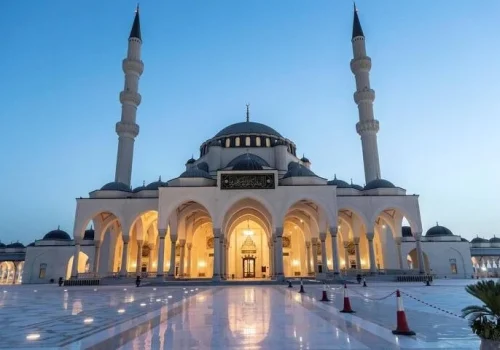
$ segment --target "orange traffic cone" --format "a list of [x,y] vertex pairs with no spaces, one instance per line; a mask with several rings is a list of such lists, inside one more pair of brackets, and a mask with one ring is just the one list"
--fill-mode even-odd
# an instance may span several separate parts
[[302,278],[300,281],[300,288],[299,293],[305,293]]
[[346,283],[344,286],[344,301],[343,310],[339,311],[342,313],[353,313],[356,311],[353,311],[351,307],[349,298]]
[[399,290],[396,291],[397,303],[397,325],[396,330],[393,330],[392,333],[398,335],[406,335],[410,336],[415,335],[415,332],[414,332],[410,330],[407,322],[405,313],[401,296]]
[[323,287],[322,295],[322,299],[319,301],[327,302],[331,301],[328,299],[327,292],[326,284],[324,284]]

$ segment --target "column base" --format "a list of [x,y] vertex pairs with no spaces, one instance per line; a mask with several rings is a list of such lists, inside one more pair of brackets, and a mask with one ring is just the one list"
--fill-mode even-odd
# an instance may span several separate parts
[[212,280],[213,281],[221,281],[221,276],[217,274],[215,275],[213,275]]
[[285,277],[284,274],[277,274],[276,276],[276,280],[279,282],[283,282],[285,281]]
[[164,276],[163,272],[162,274],[157,274],[156,277],[159,278],[163,278]]

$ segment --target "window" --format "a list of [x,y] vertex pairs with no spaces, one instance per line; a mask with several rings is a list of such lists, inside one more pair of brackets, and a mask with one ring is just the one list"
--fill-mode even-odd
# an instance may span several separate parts
[[225,141],[225,147],[228,148],[230,147],[231,143],[230,137],[229,139],[228,137]]
[[251,142],[251,140],[249,136],[248,135],[245,139],[245,146],[250,146]]
[[449,259],[451,272],[453,274],[457,274],[457,268],[456,259]]
[[47,264],[43,263],[41,265],[40,263],[39,277],[40,279],[44,279],[46,276],[46,272]]
[[256,137],[256,146],[259,147],[261,146],[261,141],[260,137]]
[[271,142],[269,138],[266,138],[266,147],[271,147]]
[[235,142],[235,146],[238,147],[240,146],[240,138],[238,137],[236,137]]

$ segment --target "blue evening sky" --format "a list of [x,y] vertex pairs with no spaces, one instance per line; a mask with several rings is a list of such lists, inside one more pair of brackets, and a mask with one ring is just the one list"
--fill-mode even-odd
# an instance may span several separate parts
[[[199,145],[226,125],[244,120],[245,103],[251,102],[251,119],[267,124],[295,142],[300,154],[304,153],[312,162],[312,170],[326,178],[336,177],[363,185],[364,180],[360,140],[354,129],[359,115],[352,97],[356,85],[348,64],[351,58],[352,2],[327,0],[181,1],[142,1],[141,18],[145,71],[139,84],[143,100],[136,119],[142,130],[135,143],[133,185],[177,177],[184,169],[185,160],[199,153]],[[379,145],[382,176],[412,193],[419,194],[424,231],[438,222],[465,237],[499,235],[499,179],[500,82],[498,27],[500,1],[447,0],[381,1],[360,0],[357,4],[372,62],[371,83],[376,92],[375,115],[380,122]],[[117,97],[125,82],[121,67],[134,14],[134,0],[109,1],[10,1],[3,4],[0,26],[3,37],[0,65],[2,69],[1,100],[0,177],[3,186],[0,204],[0,240],[6,243],[18,240],[27,244],[59,225],[72,235],[76,199],[114,179],[117,138],[114,129],[122,110]]]

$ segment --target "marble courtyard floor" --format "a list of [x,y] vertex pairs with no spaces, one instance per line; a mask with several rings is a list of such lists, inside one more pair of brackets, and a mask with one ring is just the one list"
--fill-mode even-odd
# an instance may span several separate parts
[[[477,303],[463,289],[474,280],[438,280],[429,288],[420,283],[370,283],[366,289],[358,285],[348,285],[352,307],[356,314],[341,314],[343,295],[341,286],[329,286],[328,292],[331,302],[320,302],[322,287],[318,285],[305,285],[306,294],[299,294],[297,284],[291,290],[284,285],[255,286],[159,287],[112,286],[60,288],[52,285],[1,286],[0,291],[0,349],[186,349],[436,349],[479,349],[479,342],[469,329],[466,321],[458,317],[463,306]],[[418,334],[414,337],[394,336],[391,332],[396,322],[396,297],[393,293],[398,287],[403,293],[403,299],[410,328]]]

